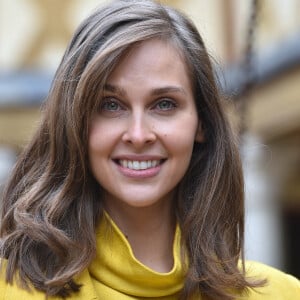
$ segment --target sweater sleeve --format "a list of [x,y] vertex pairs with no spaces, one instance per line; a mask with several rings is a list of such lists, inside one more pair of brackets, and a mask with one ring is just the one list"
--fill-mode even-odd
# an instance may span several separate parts
[[4,300],[5,298],[7,288],[7,284],[5,278],[5,264],[6,266],[5,260],[4,262],[2,258],[0,261],[0,300]]
[[263,286],[258,288],[252,289],[249,293],[249,297],[245,299],[254,300],[271,300],[275,299],[280,300],[300,300],[300,284],[299,280],[295,277],[287,274],[281,271],[266,265],[260,263],[254,262],[248,262],[246,265],[246,270],[248,279],[252,280],[266,279],[267,283]]

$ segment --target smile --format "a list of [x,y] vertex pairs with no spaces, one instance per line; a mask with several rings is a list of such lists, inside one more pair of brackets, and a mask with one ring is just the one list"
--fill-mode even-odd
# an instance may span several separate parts
[[127,168],[133,170],[144,170],[154,168],[161,164],[164,161],[162,160],[147,160],[143,161],[131,160],[118,160],[118,164],[125,168]]

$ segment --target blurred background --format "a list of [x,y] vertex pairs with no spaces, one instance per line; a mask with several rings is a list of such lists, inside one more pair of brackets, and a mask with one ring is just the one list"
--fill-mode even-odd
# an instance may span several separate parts
[[[227,103],[229,116],[240,137],[246,182],[246,258],[263,262],[279,268],[300,277],[300,82],[300,0],[164,0],[163,3],[171,5],[183,11],[193,19],[204,39],[213,60],[221,93]],[[48,92],[52,78],[74,29],[89,12],[104,1],[92,0],[0,0],[0,194],[18,155],[33,133],[40,119],[40,107]]]

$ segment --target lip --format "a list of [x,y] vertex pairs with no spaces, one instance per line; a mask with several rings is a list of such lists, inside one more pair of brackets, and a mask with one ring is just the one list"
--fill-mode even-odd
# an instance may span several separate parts
[[166,157],[159,155],[143,155],[127,154],[129,155],[125,155],[115,156],[112,158],[114,161],[121,160],[143,161],[148,160],[165,160],[166,158]]

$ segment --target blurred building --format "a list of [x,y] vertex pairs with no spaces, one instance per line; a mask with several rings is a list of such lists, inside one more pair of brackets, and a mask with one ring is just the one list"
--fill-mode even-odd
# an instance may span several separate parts
[[[162,2],[180,9],[192,18],[198,27],[215,62],[221,91],[228,100],[229,112],[237,131],[241,124],[246,128],[246,133],[243,137],[241,146],[245,169],[247,202],[246,255],[249,259],[259,260],[290,272],[300,277],[300,177],[300,20],[298,16],[300,9],[300,0],[274,0],[246,1],[232,0],[223,1],[215,0],[163,0]],[[70,37],[78,23],[95,7],[105,2],[98,0],[0,0],[0,188],[5,181],[17,155],[30,138],[40,118],[40,107],[48,92],[52,77]],[[254,48],[250,59],[244,61],[248,43]],[[252,90],[245,91],[250,72]],[[248,37],[249,23],[252,28]],[[251,14],[254,21],[251,26]]]

